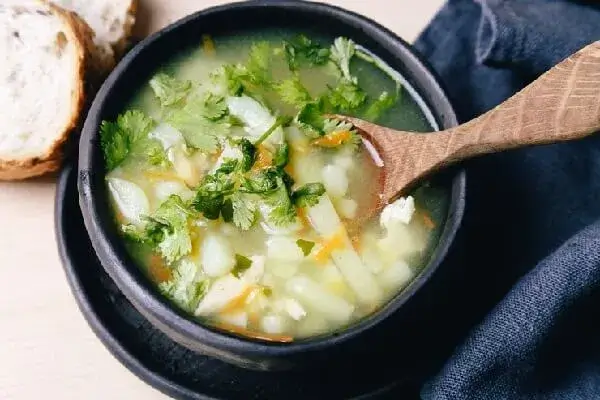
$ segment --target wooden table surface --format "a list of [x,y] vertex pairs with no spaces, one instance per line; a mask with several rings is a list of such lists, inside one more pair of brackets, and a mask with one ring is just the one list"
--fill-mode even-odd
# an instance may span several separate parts
[[[67,285],[58,256],[54,237],[53,220],[55,176],[16,183],[0,183],[0,260],[2,260],[0,286],[0,400],[23,399],[76,399],[80,400],[107,399],[138,399],[151,400],[168,398],[134,376],[111,355],[91,331],[78,309]],[[408,41],[412,41],[429,21],[444,0],[322,0],[367,15],[394,31]],[[197,10],[226,2],[221,0],[139,0],[141,4],[136,31],[140,34],[152,32],[185,15]]]

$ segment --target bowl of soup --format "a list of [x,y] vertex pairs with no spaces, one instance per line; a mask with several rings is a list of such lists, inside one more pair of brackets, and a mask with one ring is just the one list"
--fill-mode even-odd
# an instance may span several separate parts
[[399,129],[426,132],[456,125],[455,114],[434,76],[405,42],[372,21],[339,8],[314,3],[249,1],[208,9],[186,17],[139,43],[131,50],[103,85],[90,110],[80,139],[78,189],[86,228],[103,267],[134,306],[158,328],[184,347],[243,367],[266,370],[301,367],[372,346],[368,333],[399,312],[437,269],[456,233],[464,206],[465,175],[461,170],[421,185],[411,193],[386,206],[379,215],[366,219],[362,214],[379,194],[382,166],[351,124],[330,117],[334,114],[351,115]]

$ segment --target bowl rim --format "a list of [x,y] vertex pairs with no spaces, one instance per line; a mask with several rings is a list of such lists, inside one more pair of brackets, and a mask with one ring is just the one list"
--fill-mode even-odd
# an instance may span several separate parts
[[113,87],[122,73],[133,66],[139,53],[156,42],[161,37],[179,29],[183,26],[218,13],[265,7],[277,8],[292,12],[299,11],[329,15],[354,28],[363,30],[367,36],[394,49],[406,65],[410,64],[415,68],[423,87],[414,89],[421,95],[425,92],[430,93],[436,103],[432,104],[425,101],[427,108],[437,116],[437,123],[445,128],[457,125],[457,118],[439,78],[430,66],[416,51],[412,46],[392,32],[369,18],[336,6],[315,2],[292,0],[271,1],[267,0],[251,0],[225,4],[200,10],[178,20],[144,39],[128,52],[108,77],[98,92],[89,110],[80,138],[77,182],[80,207],[90,239],[103,267],[129,301],[161,330],[183,345],[190,342],[200,343],[217,353],[217,357],[231,358],[227,351],[240,355],[242,364],[244,357],[283,357],[298,353],[318,351],[346,341],[370,329],[398,311],[434,274],[447,254],[462,220],[465,206],[466,172],[459,168],[453,175],[448,210],[444,228],[427,265],[405,289],[393,297],[379,310],[336,333],[285,343],[275,343],[247,338],[226,332],[194,320],[173,305],[155,289],[151,290],[143,279],[147,279],[131,272],[120,250],[111,245],[110,236],[114,236],[109,227],[113,222],[99,219],[99,203],[93,189],[93,178],[94,140],[101,122],[100,113],[111,94]]

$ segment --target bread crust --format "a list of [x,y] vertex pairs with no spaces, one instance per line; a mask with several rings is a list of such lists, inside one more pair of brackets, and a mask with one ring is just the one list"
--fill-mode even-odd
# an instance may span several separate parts
[[65,27],[64,31],[68,39],[75,45],[76,69],[74,90],[72,94],[70,119],[44,155],[26,159],[12,160],[0,160],[0,180],[19,180],[34,177],[58,170],[61,165],[64,153],[64,147],[71,134],[76,130],[80,123],[86,107],[86,95],[90,88],[88,82],[93,81],[92,75],[97,74],[96,66],[99,52],[93,41],[93,33],[90,27],[75,13],[68,11],[44,1],[39,2],[49,8],[54,15],[61,19]]
[[126,51],[133,33],[139,3],[138,0],[131,0],[130,5],[127,11],[127,16],[130,18],[127,18],[123,27],[123,31],[124,33],[122,37],[118,42],[113,45],[113,49],[115,53],[115,58],[120,59]]

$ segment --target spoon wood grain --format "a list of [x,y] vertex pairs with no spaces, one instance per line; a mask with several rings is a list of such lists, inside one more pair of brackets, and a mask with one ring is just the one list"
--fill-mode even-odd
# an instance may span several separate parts
[[427,134],[399,131],[373,124],[360,119],[341,116],[336,117],[353,123],[362,137],[372,144],[383,164],[381,196],[374,208],[364,214],[372,215],[422,179],[432,173],[462,160],[485,154],[523,147],[580,139],[600,130],[600,40],[584,48],[557,65],[513,96],[490,111],[471,121],[447,130]]

